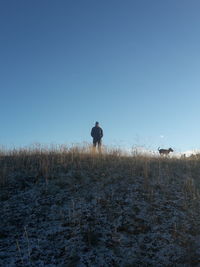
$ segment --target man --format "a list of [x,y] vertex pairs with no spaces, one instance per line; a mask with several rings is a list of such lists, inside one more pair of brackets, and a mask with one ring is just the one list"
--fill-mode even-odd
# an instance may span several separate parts
[[99,126],[99,122],[96,122],[95,124],[95,128],[94,126],[91,131],[91,135],[93,138],[93,148],[94,152],[97,145],[98,143],[98,151],[101,152],[101,140],[103,136],[103,131],[101,127]]

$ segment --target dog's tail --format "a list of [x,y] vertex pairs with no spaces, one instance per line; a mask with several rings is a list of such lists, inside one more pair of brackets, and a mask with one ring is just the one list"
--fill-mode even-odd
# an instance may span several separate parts
[[160,147],[158,147],[158,152],[160,149]]

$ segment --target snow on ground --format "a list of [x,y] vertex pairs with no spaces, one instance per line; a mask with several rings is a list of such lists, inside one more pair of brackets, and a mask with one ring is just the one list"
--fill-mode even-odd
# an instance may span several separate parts
[[178,172],[171,176],[165,175],[165,167],[158,176],[154,176],[150,171],[145,178],[145,174],[129,170],[121,166],[107,169],[92,169],[75,167],[59,173],[47,183],[43,177],[38,180],[33,176],[28,177],[16,172],[7,185],[1,188],[0,239],[0,266],[142,266],[200,266],[200,207],[198,195],[187,176]]

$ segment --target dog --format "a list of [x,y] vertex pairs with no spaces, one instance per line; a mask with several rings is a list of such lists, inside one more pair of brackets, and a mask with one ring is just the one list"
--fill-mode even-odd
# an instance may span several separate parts
[[167,149],[162,149],[158,148],[158,150],[161,156],[162,155],[166,155],[166,156],[170,154],[168,153],[175,151],[171,148]]

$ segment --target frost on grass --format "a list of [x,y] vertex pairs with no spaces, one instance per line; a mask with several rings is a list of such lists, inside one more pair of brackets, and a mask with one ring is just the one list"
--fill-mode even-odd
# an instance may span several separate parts
[[0,163],[3,170],[0,197],[1,204],[0,221],[0,266],[200,266],[200,199],[199,194],[200,162],[196,159],[191,161],[186,159],[163,159],[138,156],[129,157],[112,154],[98,156],[80,153],[73,154],[69,151],[64,153],[46,153],[20,154],[9,156],[2,156]]

